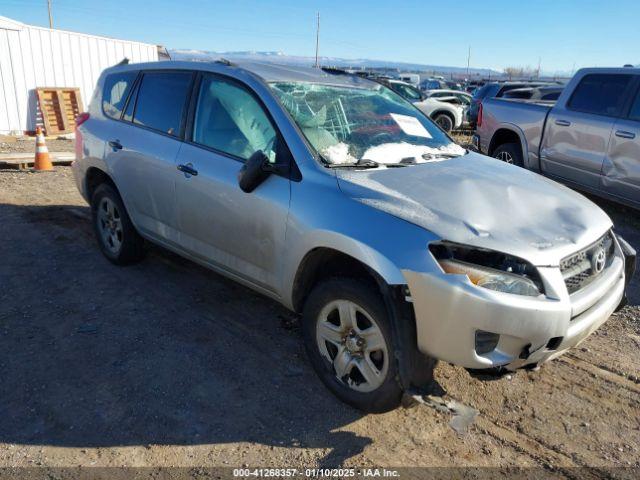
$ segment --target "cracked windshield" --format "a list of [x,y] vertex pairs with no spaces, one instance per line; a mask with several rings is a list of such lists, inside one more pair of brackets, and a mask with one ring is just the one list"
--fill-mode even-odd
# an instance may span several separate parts
[[368,88],[296,82],[271,84],[271,86],[322,160],[330,166],[352,166],[375,167],[380,165],[391,166],[401,166],[440,160],[466,154],[466,150],[453,143],[437,126],[424,116],[409,103],[390,90],[382,86]]

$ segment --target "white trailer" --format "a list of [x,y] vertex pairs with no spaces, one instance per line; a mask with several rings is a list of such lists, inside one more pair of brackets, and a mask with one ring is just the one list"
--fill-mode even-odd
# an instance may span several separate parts
[[158,61],[158,47],[152,44],[116,39],[29,25],[4,17],[0,16],[0,134],[20,134],[34,131],[36,126],[37,101],[35,89],[42,87],[79,87],[83,105],[86,106],[90,100],[96,82],[102,70],[121,61],[126,57],[132,62]]

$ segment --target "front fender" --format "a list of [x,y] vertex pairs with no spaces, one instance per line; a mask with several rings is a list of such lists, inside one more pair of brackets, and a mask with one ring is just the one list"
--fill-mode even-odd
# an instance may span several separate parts
[[[405,285],[406,281],[402,270],[407,268],[418,271],[432,271],[435,263],[428,250],[428,244],[438,237],[425,229],[345,195],[336,188],[315,192],[309,182],[306,187],[298,192],[299,184],[292,184],[292,203],[289,216],[283,266],[282,300],[285,305],[292,309],[295,279],[300,265],[308,253],[318,248],[329,248],[354,258],[372,270],[389,285]],[[308,202],[316,202],[322,198],[323,208]]]

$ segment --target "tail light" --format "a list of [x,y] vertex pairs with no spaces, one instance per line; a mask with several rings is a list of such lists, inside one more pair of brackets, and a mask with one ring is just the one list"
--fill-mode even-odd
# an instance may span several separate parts
[[78,127],[88,120],[90,118],[90,114],[87,112],[83,112],[78,115],[75,120],[75,126],[76,124],[75,133],[75,146],[76,160],[80,160],[83,156],[83,141],[82,134]]
[[78,127],[88,120],[90,118],[90,114],[87,112],[83,112],[78,115],[75,120],[76,127]]
[[477,119],[476,123],[477,127],[481,127],[482,123],[483,115],[483,106],[482,102],[479,102]]

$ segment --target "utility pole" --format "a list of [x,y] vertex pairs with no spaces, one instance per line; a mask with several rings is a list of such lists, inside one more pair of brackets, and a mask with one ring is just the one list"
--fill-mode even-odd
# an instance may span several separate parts
[[319,59],[318,55],[319,51],[319,40],[320,20],[320,16],[318,11],[317,14],[317,18],[316,39],[315,60],[315,68],[319,68]]
[[541,57],[539,57],[539,59],[537,71],[537,79],[541,78],[540,77],[541,65]]
[[467,81],[469,78],[470,60],[471,52],[471,46],[469,46],[468,49],[467,69],[466,73]]
[[52,11],[51,0],[47,0],[48,7],[49,23],[49,28],[52,29],[53,29],[53,22]]

